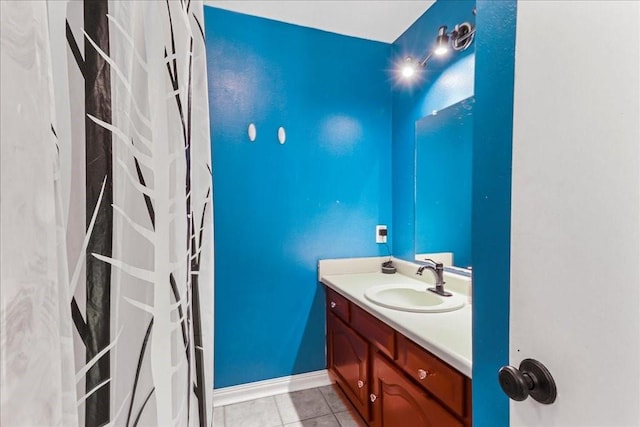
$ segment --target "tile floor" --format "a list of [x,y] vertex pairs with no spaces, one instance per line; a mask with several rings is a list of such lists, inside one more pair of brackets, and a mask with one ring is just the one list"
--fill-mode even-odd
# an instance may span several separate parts
[[219,427],[331,427],[366,427],[366,425],[358,415],[338,387],[334,385],[327,386],[267,397],[245,402],[214,408],[214,426]]

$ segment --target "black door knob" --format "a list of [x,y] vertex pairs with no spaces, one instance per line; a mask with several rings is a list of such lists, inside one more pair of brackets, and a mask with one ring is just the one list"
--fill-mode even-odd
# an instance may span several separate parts
[[500,384],[504,392],[512,399],[518,401],[523,401],[529,396],[541,403],[546,404],[552,404],[556,399],[557,395],[557,391],[554,379],[544,365],[536,360],[532,359],[524,359],[521,363],[518,369],[512,366],[505,366],[500,369],[498,375]]

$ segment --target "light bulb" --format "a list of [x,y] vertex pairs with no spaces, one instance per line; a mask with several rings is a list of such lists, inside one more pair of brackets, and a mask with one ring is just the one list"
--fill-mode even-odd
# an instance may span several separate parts
[[413,65],[409,64],[405,64],[403,68],[402,69],[402,76],[405,78],[410,78],[414,76],[415,74],[415,68]]
[[402,77],[406,79],[410,79],[416,75],[417,71],[417,65],[415,61],[410,57],[407,57],[402,65],[401,72]]
[[448,51],[448,50],[447,46],[443,45],[442,46],[438,46],[434,51],[434,54],[438,56],[441,56],[447,53]]

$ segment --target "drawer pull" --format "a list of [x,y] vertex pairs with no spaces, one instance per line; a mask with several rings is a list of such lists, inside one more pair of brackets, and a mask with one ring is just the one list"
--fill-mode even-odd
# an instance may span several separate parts
[[360,389],[364,386],[364,382],[362,380],[358,380],[357,383],[358,388],[360,388]]
[[431,372],[423,369],[419,369],[418,372],[418,376],[420,380],[423,380],[429,376],[432,375]]
[[330,302],[330,306],[332,309],[336,307],[337,306],[336,302],[332,301]]
[[372,403],[376,401],[377,397],[376,395],[372,393],[371,395],[370,393],[370,400]]

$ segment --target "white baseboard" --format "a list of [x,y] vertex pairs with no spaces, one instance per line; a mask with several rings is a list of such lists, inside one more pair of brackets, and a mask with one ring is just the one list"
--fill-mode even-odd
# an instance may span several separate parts
[[328,385],[332,383],[327,370],[323,370],[313,372],[284,377],[216,389],[213,392],[213,406],[217,407],[280,394]]

